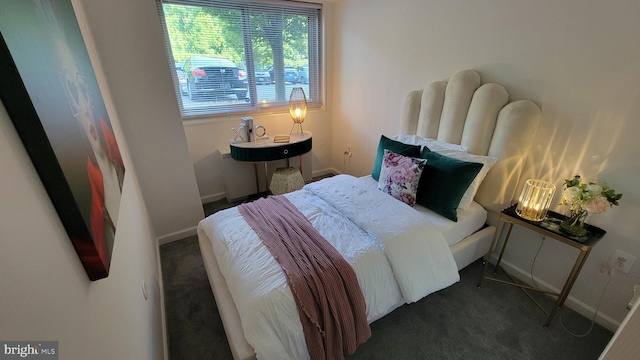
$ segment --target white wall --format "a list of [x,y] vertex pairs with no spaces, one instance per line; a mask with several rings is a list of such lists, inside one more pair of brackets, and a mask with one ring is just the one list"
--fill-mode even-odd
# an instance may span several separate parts
[[[58,341],[60,358],[95,359],[156,359],[167,358],[163,329],[163,308],[161,278],[156,233],[145,204],[135,168],[132,163],[129,147],[122,135],[122,126],[88,27],[82,4],[73,0],[74,9],[87,46],[124,162],[126,169],[109,277],[96,281],[90,281],[4,108],[0,102],[0,163],[3,169],[0,173],[0,272],[0,289],[0,339],[7,341],[42,340]],[[143,294],[143,281],[147,290],[147,300]]]
[[[156,257],[155,236],[133,170],[129,166],[125,177],[117,231],[113,250],[110,275],[105,279],[90,281],[3,106],[0,102],[0,185],[0,290],[0,338],[4,341],[59,341],[60,359],[159,359],[164,357],[159,266]],[[149,290],[149,300],[144,299],[141,288],[144,280]],[[128,154],[124,152],[125,165],[129,165]]]
[[195,234],[196,225],[204,216],[193,168],[190,159],[185,136],[174,92],[155,1],[151,0],[113,0],[109,1],[91,0],[81,0],[89,29],[93,34],[97,55],[103,65],[106,81],[111,90],[114,104],[120,120],[123,135],[128,145],[133,165],[136,169],[139,178],[141,191],[148,209],[155,232],[160,239],[176,240]]
[[[605,181],[624,194],[621,205],[603,214],[590,217],[587,221],[607,230],[607,235],[593,250],[571,294],[570,305],[586,313],[593,311],[608,279],[598,270],[616,248],[640,257],[640,188],[636,185],[640,170],[640,143],[636,140],[640,129],[640,42],[636,41],[640,30],[640,2],[619,0],[606,2],[596,0],[534,1],[342,0],[335,3],[335,25],[332,158],[333,167],[342,166],[344,146],[352,144],[351,174],[360,175],[369,174],[380,134],[393,135],[399,131],[398,120],[404,95],[410,90],[424,87],[429,82],[448,78],[456,71],[469,68],[478,70],[485,81],[504,84],[513,99],[532,99],[542,107],[542,121],[526,169],[526,177],[543,178],[561,187],[564,179],[580,173],[586,181]],[[600,310],[605,316],[598,320],[612,329],[624,318],[634,283],[640,283],[640,264],[635,264],[629,275],[615,274],[604,296]],[[560,288],[576,252],[546,240],[533,273],[543,281]],[[527,274],[541,239],[534,234],[523,230],[516,232],[506,259]]]

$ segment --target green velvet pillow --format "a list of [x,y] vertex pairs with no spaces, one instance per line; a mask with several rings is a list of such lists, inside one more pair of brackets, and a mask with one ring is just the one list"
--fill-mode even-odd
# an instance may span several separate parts
[[416,203],[422,205],[447,218],[457,222],[457,208],[465,192],[476,176],[482,168],[483,164],[459,160],[442,155],[425,148],[420,156],[428,161],[423,171],[418,187]]
[[420,157],[421,145],[411,145],[407,144],[387,138],[383,135],[381,135],[377,150],[376,158],[374,164],[371,175],[374,180],[379,180],[380,171],[381,171],[384,154],[384,150],[387,149],[397,154],[412,157]]

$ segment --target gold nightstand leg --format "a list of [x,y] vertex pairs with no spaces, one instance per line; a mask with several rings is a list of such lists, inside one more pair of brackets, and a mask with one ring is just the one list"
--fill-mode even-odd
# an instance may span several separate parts
[[483,271],[479,280],[476,287],[481,288],[482,282],[485,277],[486,272],[489,265],[491,255],[494,251],[497,245],[504,223],[501,216],[498,223],[494,234],[493,239],[487,254],[484,259],[484,264]]
[[563,288],[550,312],[546,322],[543,326],[546,328],[548,328],[554,316],[558,309],[563,306],[569,293],[573,286],[591,250],[591,248],[580,252],[568,277]]
[[256,194],[259,194],[260,192],[260,187],[259,174],[259,170],[258,163],[254,163],[255,176],[256,182]]
[[268,177],[268,162],[264,162],[264,171],[265,175],[266,193],[268,195],[270,191],[269,186],[270,188],[270,180]]
[[510,239],[510,235],[514,224],[510,222],[508,231],[502,247],[500,254],[494,269],[494,273],[496,273],[498,268],[499,267],[505,251],[509,240]]

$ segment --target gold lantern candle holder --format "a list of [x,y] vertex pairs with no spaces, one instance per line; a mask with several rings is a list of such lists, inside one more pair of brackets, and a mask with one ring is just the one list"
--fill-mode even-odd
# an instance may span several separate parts
[[291,130],[290,134],[292,134],[294,129],[297,124],[301,134],[303,133],[302,124],[306,116],[307,110],[307,102],[306,97],[304,91],[301,87],[294,87],[291,92],[289,102],[289,106],[290,114],[293,120],[294,124]]
[[516,208],[516,213],[523,218],[532,221],[541,221],[545,219],[556,188],[554,184],[543,180],[533,179],[528,179],[525,183]]

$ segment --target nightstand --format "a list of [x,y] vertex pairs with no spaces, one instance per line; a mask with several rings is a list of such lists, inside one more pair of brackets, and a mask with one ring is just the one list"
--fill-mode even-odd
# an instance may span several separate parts
[[[552,211],[548,211],[546,219],[539,222],[529,221],[518,216],[515,210],[517,203],[501,212],[499,220],[490,249],[485,258],[485,265],[481,276],[478,282],[478,288],[484,279],[518,287],[548,316],[543,327],[548,328],[557,310],[562,307],[591,250],[606,232],[599,228],[585,223],[586,235],[579,237],[572,236],[562,232],[559,226],[560,222],[568,217]],[[503,256],[508,244],[512,229],[514,224],[521,226],[569,246],[576,248],[579,252],[573,267],[566,280],[560,293],[518,283],[515,278],[502,269],[500,265]],[[497,261],[493,271],[494,275],[500,269],[509,277],[510,281],[495,278],[488,275],[489,260],[497,245],[504,224],[509,224],[508,230]],[[548,311],[539,303],[535,300],[528,290],[545,293],[557,297],[553,307]]]
[[289,142],[283,143],[275,142],[273,137],[260,138],[252,142],[230,142],[231,155],[234,160],[252,162],[266,162],[275,160],[286,159],[304,154],[312,150],[312,134],[306,131],[301,134],[296,132],[290,135]]
[[301,173],[304,174],[302,156],[312,150],[312,132],[304,131],[306,132],[295,132],[289,136],[289,142],[275,142],[273,137],[264,137],[252,142],[234,142],[230,141],[230,153],[232,158],[237,161],[254,163],[256,167],[256,184],[258,191],[260,190],[258,175],[258,163],[264,163],[264,173],[267,192],[269,188],[268,170],[267,163],[271,161],[287,159],[287,166],[290,166],[289,159],[293,157],[300,156],[299,167]]

